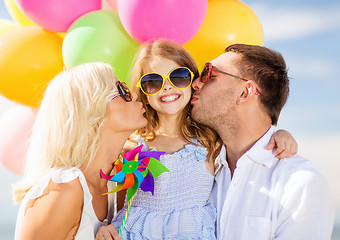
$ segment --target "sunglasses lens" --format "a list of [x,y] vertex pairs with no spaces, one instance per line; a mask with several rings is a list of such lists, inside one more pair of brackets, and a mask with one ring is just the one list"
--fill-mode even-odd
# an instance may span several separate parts
[[201,82],[205,83],[209,80],[210,74],[210,66],[207,62],[207,64],[205,64],[204,68],[201,73],[200,80]]
[[121,87],[118,88],[121,95],[124,99],[124,100],[128,102],[132,101],[132,98],[131,93],[127,85],[125,84],[127,83],[122,82],[118,85]]
[[158,92],[162,87],[163,83],[163,77],[157,74],[151,73],[149,74],[147,74],[141,78],[141,82],[140,82],[142,90],[147,94],[154,94]]
[[178,88],[185,88],[189,86],[190,86],[192,80],[191,78],[191,74],[189,70],[185,68],[178,68],[174,70],[173,70],[170,75],[169,77],[174,86]]

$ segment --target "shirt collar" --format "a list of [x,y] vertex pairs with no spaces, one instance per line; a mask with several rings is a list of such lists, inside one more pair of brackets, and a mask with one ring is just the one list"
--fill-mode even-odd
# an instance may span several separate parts
[[275,132],[275,127],[271,125],[271,128],[253,145],[240,159],[246,156],[253,160],[254,161],[264,165],[268,167],[271,167],[274,163],[276,159],[271,150],[266,150],[266,146],[267,146],[270,140],[270,139]]
[[215,174],[223,167],[228,167],[228,163],[226,159],[227,159],[226,154],[226,148],[225,144],[223,144],[219,155],[217,158],[217,161],[218,165],[216,171],[215,169]]
[[[271,125],[271,128],[253,145],[251,149],[246,152],[240,159],[247,157],[253,160],[254,161],[264,165],[268,167],[270,167],[274,164],[275,157],[271,151],[265,149],[269,142],[271,137],[275,132],[275,127]],[[221,151],[218,157],[218,166],[215,172],[216,173],[223,167],[228,167],[228,165],[226,153],[226,146],[223,144]]]

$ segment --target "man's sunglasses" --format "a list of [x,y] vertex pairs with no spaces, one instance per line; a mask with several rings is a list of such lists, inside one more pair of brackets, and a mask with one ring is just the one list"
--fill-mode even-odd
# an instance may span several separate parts
[[[237,78],[239,79],[247,82],[250,81],[250,80],[236,76],[232,74],[222,71],[213,66],[211,62],[207,62],[204,67],[204,68],[201,73],[200,77],[200,81],[203,83],[205,83],[209,81],[212,71],[215,71],[223,74],[228,75],[232,77]],[[256,89],[255,94],[257,95],[261,95],[257,88]]]
[[127,102],[133,101],[132,100],[132,96],[130,91],[128,87],[125,83],[126,82],[122,82],[118,81],[116,84],[118,90],[118,94],[115,94],[110,100],[110,101],[114,99],[119,96],[120,96]]
[[179,67],[170,71],[168,75],[164,76],[158,73],[148,73],[142,76],[139,80],[138,85],[144,94],[148,95],[152,95],[156,94],[161,91],[164,85],[166,79],[168,79],[172,86],[173,86],[179,89],[183,89],[189,87],[191,84],[194,76],[193,72],[189,69],[185,67]]

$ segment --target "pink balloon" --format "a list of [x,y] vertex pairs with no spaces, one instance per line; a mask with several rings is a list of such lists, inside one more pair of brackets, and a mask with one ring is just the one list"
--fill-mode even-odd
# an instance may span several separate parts
[[8,169],[14,173],[21,175],[23,175],[26,155],[33,125],[36,117],[36,110],[19,104],[11,108],[1,116],[0,121],[0,130],[1,134],[0,139],[0,162]]
[[169,1],[149,0],[118,0],[118,12],[122,23],[125,29],[129,34],[133,38],[138,42],[142,43],[150,39],[156,39],[163,38],[174,41],[180,44],[183,44],[189,41],[197,33],[204,21],[207,10],[208,0],[173,0]]
[[48,30],[55,32],[66,32],[71,24],[77,19],[81,16],[88,12],[101,9],[101,0],[16,0],[18,6],[28,18],[38,25]]

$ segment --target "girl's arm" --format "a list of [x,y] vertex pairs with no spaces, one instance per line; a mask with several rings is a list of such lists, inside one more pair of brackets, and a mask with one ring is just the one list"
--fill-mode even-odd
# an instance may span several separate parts
[[83,191],[78,178],[70,182],[64,183],[55,183],[51,180],[41,197],[28,201],[25,212],[23,223],[20,232],[20,239],[30,240],[31,239],[74,239],[80,223],[83,205]]
[[293,137],[288,131],[284,130],[277,130],[272,136],[269,143],[266,148],[267,150],[271,150],[275,148],[274,153],[277,158],[281,159],[289,157],[297,153],[298,151],[298,145],[294,138]]

